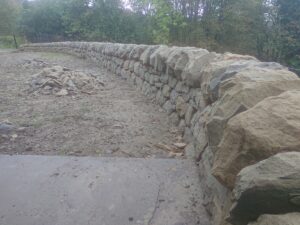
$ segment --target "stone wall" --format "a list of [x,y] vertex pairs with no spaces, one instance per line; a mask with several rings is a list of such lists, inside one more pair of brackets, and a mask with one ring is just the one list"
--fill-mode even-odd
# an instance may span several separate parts
[[[204,191],[203,197],[205,206],[212,219],[213,224],[226,224],[225,219],[231,215],[229,211],[233,203],[231,196],[238,173],[244,168],[267,158],[279,152],[292,151],[300,151],[299,145],[300,129],[299,106],[300,100],[300,79],[294,74],[279,64],[262,62],[251,56],[239,55],[229,53],[219,54],[202,49],[191,47],[177,47],[103,43],[71,42],[63,42],[61,43],[51,43],[24,45],[22,49],[38,51],[54,51],[67,53],[91,60],[136,85],[138,89],[148,97],[153,99],[167,112],[171,120],[183,131],[185,140],[189,143],[185,150],[188,157],[193,158],[198,162]],[[228,218],[234,224],[239,224],[236,220]],[[279,132],[273,130],[282,125]],[[273,96],[279,96],[278,102]],[[291,118],[294,125],[289,124]],[[265,101],[261,107],[261,101]]]

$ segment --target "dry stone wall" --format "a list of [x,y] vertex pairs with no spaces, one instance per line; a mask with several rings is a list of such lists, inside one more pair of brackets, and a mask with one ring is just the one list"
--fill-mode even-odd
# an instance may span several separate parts
[[186,151],[187,156],[197,160],[204,190],[204,204],[212,219],[212,224],[227,224],[226,219],[234,224],[243,224],[248,223],[230,218],[230,209],[234,203],[232,199],[232,192],[239,172],[246,167],[268,158],[277,153],[291,151],[300,151],[300,79],[280,64],[261,62],[254,57],[229,53],[219,54],[202,49],[191,47],[177,47],[106,43],[68,42],[24,45],[22,49],[38,51],[51,51],[67,53],[91,60],[133,83],[143,93],[157,102],[169,115],[172,121],[181,129],[188,144]]

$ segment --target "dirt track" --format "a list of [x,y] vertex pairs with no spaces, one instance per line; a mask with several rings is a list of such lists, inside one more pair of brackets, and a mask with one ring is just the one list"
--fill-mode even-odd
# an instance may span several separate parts
[[[145,97],[126,81],[86,61],[71,56],[53,53],[32,53],[20,52],[16,53],[0,51],[0,124],[8,125],[9,129],[0,130],[0,153],[9,154],[71,155],[84,156],[152,157],[157,158],[171,157],[168,152],[157,147],[158,142],[168,145],[178,141],[178,133],[174,133],[174,129],[169,121],[165,112],[158,106]],[[60,65],[75,70],[96,75],[105,84],[94,95],[82,94],[58,97],[54,95],[44,95],[28,93],[28,83],[33,75],[45,68],[53,65]]]

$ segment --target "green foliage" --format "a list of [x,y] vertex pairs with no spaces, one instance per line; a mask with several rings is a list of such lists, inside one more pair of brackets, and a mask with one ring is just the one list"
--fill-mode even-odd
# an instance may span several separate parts
[[[12,36],[0,36],[0,48],[6,48],[4,49],[9,48],[15,48],[15,46],[14,37]],[[17,35],[16,40],[19,45],[25,43],[25,41],[23,37],[19,36],[18,37]]]
[[256,54],[261,58],[265,60],[272,60],[277,61],[295,69],[298,70],[300,69],[300,1],[290,0],[269,0],[265,7],[265,12],[267,16],[267,19],[264,25],[264,29],[260,34],[260,41],[258,45],[258,49]]
[[0,0],[0,35],[9,35],[13,34],[16,30],[16,26],[20,10],[19,6],[16,1],[12,0]]
[[[229,51],[237,53],[254,55],[263,60],[274,60],[295,67],[300,67],[299,59],[300,51],[300,0],[295,0],[169,0],[36,0],[23,2],[22,15],[19,26],[29,41],[51,41],[72,40],[103,41],[131,43],[160,44],[171,44],[183,46],[196,46],[220,52]],[[6,10],[0,9],[0,30],[8,30],[15,25],[17,14],[5,12],[18,11],[16,6],[7,3],[19,0],[0,0],[1,4],[5,5]],[[5,24],[3,18],[10,18],[9,25]]]
[[165,1],[160,1],[156,0],[153,2],[155,7],[154,22],[154,27],[153,32],[154,42],[157,43],[167,44],[169,42],[170,26],[172,22],[171,16],[170,14],[172,13],[170,5]]
[[[294,61],[300,58],[300,1],[290,0],[279,0],[277,1],[278,13],[279,21],[282,33],[283,45],[283,58],[288,61],[290,61],[288,60]],[[299,65],[300,64],[299,60],[297,65]]]
[[52,40],[56,41],[61,40],[64,35],[64,28],[61,14],[60,9],[60,5],[58,4],[59,0],[47,1],[49,0],[37,0],[33,2],[26,1],[23,3],[22,18],[20,24],[20,30],[24,33],[28,40],[33,42],[40,41],[48,41]]

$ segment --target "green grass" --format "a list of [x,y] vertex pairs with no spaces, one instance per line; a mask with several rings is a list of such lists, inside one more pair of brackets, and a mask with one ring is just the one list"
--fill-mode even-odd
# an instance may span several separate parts
[[[2,49],[15,48],[15,44],[14,41],[13,36],[0,36],[0,49]],[[24,38],[20,36],[16,36],[16,39],[19,47],[22,43],[23,44],[26,42]]]

